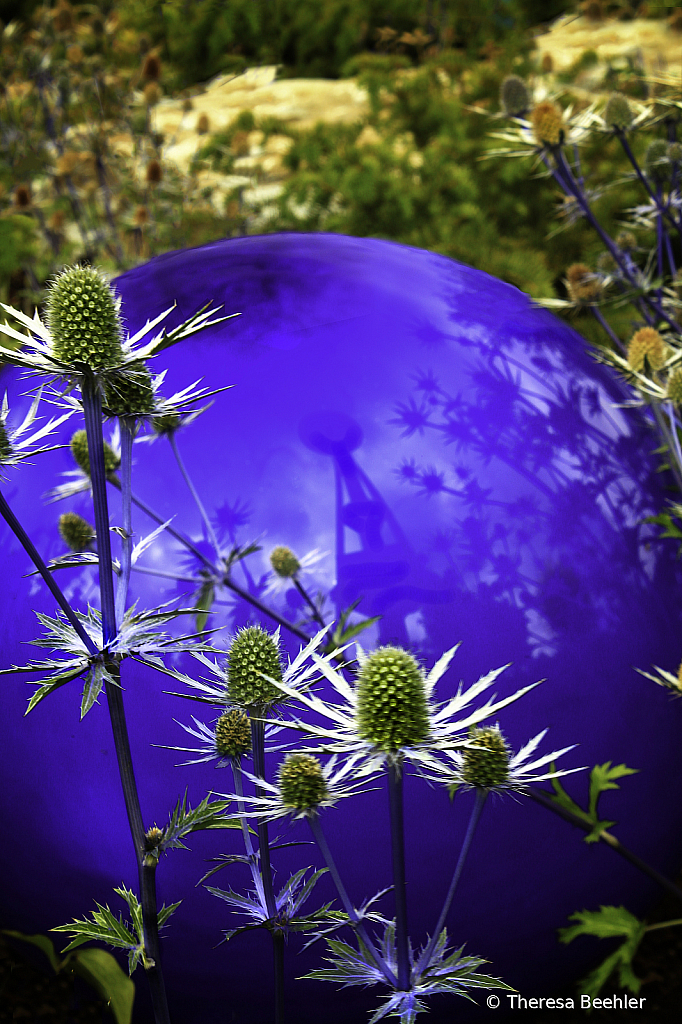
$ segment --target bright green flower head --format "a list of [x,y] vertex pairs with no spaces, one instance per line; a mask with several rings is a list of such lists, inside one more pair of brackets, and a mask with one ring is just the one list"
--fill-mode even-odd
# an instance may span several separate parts
[[381,750],[394,753],[403,748],[412,746],[427,739],[429,732],[429,720],[423,673],[415,659],[410,653],[399,647],[385,646],[378,649],[369,655],[362,668],[357,680],[357,717],[358,735]]
[[279,784],[282,801],[285,806],[301,811],[312,810],[318,807],[329,795],[327,784],[319,761],[314,756],[294,753],[287,755],[279,770]]
[[270,561],[272,568],[277,575],[282,578],[292,578],[301,569],[301,565],[295,555],[288,547],[282,546],[276,546],[270,554]]
[[[90,464],[86,430],[78,430],[72,437],[70,443],[70,447],[72,455],[76,463],[83,472],[90,477]],[[107,477],[113,474],[118,468],[120,464],[120,458],[110,445],[104,442],[104,459],[105,469]]]
[[468,785],[483,789],[490,789],[505,783],[509,780],[509,749],[498,727],[472,727],[469,732],[469,739],[474,741],[480,749],[466,748],[463,752],[464,763],[461,776]]
[[46,303],[47,320],[52,338],[54,357],[70,365],[83,364],[93,371],[120,364],[123,356],[121,343],[122,325],[113,291],[99,272],[89,267],[72,267],[60,274],[49,288]]
[[261,672],[278,681],[282,681],[282,668],[280,658],[278,640],[258,626],[241,629],[233,640],[228,656],[228,695],[230,701],[242,707],[269,705],[282,700],[283,694],[275,685],[262,677]]
[[71,551],[78,552],[87,550],[95,536],[95,531],[92,525],[75,512],[68,512],[60,515],[58,526],[61,537],[67,544]]
[[154,394],[151,377],[148,368],[143,364],[133,374],[109,383],[105,387],[104,409],[107,414],[113,417],[140,417],[152,413],[154,409]]
[[604,110],[604,119],[608,125],[622,130],[628,128],[631,124],[633,120],[633,113],[627,99],[623,94],[615,92],[611,96],[608,101]]
[[240,708],[233,708],[222,715],[216,725],[215,734],[216,752],[222,757],[235,758],[247,753],[251,750],[251,730],[248,717]]

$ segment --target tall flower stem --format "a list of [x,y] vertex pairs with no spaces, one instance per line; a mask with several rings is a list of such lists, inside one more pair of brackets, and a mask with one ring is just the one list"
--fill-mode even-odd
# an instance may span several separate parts
[[[155,871],[146,867],[145,834],[137,786],[134,771],[120,683],[120,660],[105,654],[109,671],[116,681],[106,681],[105,687],[117,759],[128,820],[136,856],[143,914],[143,928],[145,951],[149,959],[155,962],[146,971],[151,993],[156,1024],[170,1024],[170,1020],[160,959],[156,900]],[[88,446],[98,552],[104,646],[108,646],[115,640],[117,633],[111,550],[102,429],[101,397],[94,378],[86,376],[82,382],[81,389]]]
[[381,970],[390,986],[397,987],[398,983],[394,974],[376,948],[349,898],[340,876],[321,826],[319,815],[316,813],[308,816],[308,821],[315,840],[322,854],[345,910],[377,966]]
[[421,956],[415,969],[415,973],[419,974],[424,968],[428,967],[439,937],[445,925],[447,917],[469,850],[487,795],[487,790],[477,788],[474,805],[455,869],[438,921],[426,950]]
[[196,504],[207,531],[211,543],[215,551],[217,557],[220,558],[221,553],[219,544],[214,530],[209,517],[198,493],[187,471],[180,454],[174,434],[170,433],[168,436],[169,442],[180,471]]
[[388,763],[388,787],[393,877],[396,914],[396,946],[398,969],[398,989],[407,991],[410,986],[410,968],[408,944],[407,907],[405,869],[403,791],[402,763]]
[[4,496],[0,490],[0,513],[24,548],[67,619],[85,645],[91,655],[95,656],[99,652],[96,646],[81,624],[61,590],[56,583],[51,573],[26,532],[21,525],[8,504]]
[[121,571],[118,581],[116,596],[116,615],[118,622],[122,621],[125,613],[132,563],[132,453],[134,429],[133,423],[128,418],[121,418],[119,422],[121,439],[121,483],[122,505],[122,527],[124,534],[122,541],[121,560]]
[[[242,799],[238,799],[237,803],[240,814],[240,821],[245,849],[249,862],[253,881],[261,906],[266,907],[266,902],[262,878],[252,841],[248,823],[245,816],[245,805]],[[239,798],[243,797],[243,780],[241,768],[236,758],[232,763],[232,769],[236,792]]]
[[[268,829],[267,822],[258,819],[259,852],[265,902],[268,916],[273,923],[278,913],[274,895]],[[273,944],[275,995],[275,1024],[282,1024],[284,1017],[284,972],[283,968],[284,950],[284,937],[281,931],[274,929],[271,932]],[[254,774],[261,779],[265,779],[265,744],[264,740],[265,722],[251,719],[251,727]],[[263,795],[263,791],[257,786],[257,795]]]

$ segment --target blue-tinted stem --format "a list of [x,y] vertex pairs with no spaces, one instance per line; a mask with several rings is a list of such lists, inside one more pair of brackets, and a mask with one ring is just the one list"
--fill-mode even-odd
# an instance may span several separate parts
[[650,197],[655,203],[660,214],[664,214],[669,221],[672,227],[679,230],[680,226],[674,219],[663,203],[660,195],[657,196],[644,176],[627,140],[625,133],[622,129],[616,129],[616,134],[626,155],[628,158],[640,182]]
[[319,815],[315,813],[307,818],[315,840],[319,847],[345,910],[377,966],[384,975],[389,985],[395,988],[398,987],[398,981],[394,974],[376,948],[349,898],[340,876],[334,860],[320,824]]
[[[266,904],[263,883],[252,841],[248,823],[244,815],[245,807],[243,800],[239,799],[237,803],[240,814],[240,821],[246,853],[248,858],[253,880],[261,906],[266,908]],[[235,758],[231,764],[237,797],[243,797],[243,779],[240,764]]]
[[678,432],[678,424],[674,409],[674,404],[671,402],[666,403],[668,417],[670,425],[670,434],[672,442],[674,455],[677,463],[678,470],[682,473],[682,452]]
[[446,898],[437,923],[428,945],[424,952],[419,959],[415,972],[417,975],[429,965],[440,935],[444,927],[467,856],[487,795],[487,790],[477,789],[474,805],[455,869]]
[[590,310],[595,318],[610,338],[618,350],[623,354],[626,352],[626,347],[618,337],[596,306],[589,306]]
[[220,558],[221,553],[218,541],[209,517],[197,491],[187,471],[178,449],[174,434],[170,433],[168,436],[169,442],[178,466],[199,511],[206,528],[209,538],[218,558]]
[[52,574],[11,509],[0,490],[0,513],[24,548],[69,622],[85,645],[89,653],[94,656],[98,653],[98,649],[81,624],[70,605],[53,578]]
[[670,424],[672,429],[669,429],[661,410],[657,404],[652,403],[651,407],[659,432],[671,455],[670,466],[678,488],[682,494],[682,462],[677,462],[677,449],[679,449],[679,440],[677,437],[674,421]]
[[[663,239],[664,235],[663,220],[659,205],[659,211],[656,218],[657,244],[657,269],[659,278],[663,278]],[[662,291],[660,287],[657,290],[658,301],[661,302],[662,298]],[[659,201],[661,197],[661,190],[660,186],[657,191]]]
[[132,563],[132,549],[133,545],[132,530],[132,455],[134,423],[126,418],[120,418],[119,422],[121,439],[121,484],[122,506],[122,527],[124,534],[121,551],[121,570],[118,580],[116,596],[116,617],[118,622],[122,621],[125,613]]
[[[107,662],[107,668],[116,681],[106,681],[105,687],[117,759],[128,820],[136,856],[143,914],[143,931],[146,954],[154,961],[154,966],[146,971],[153,1003],[156,1024],[170,1024],[170,1020],[160,962],[156,905],[155,872],[146,865],[145,834],[138,792],[134,772],[120,681],[120,662],[110,656]],[[116,637],[117,633],[111,550],[102,429],[101,399],[97,385],[93,378],[85,377],[81,385],[89,457],[99,564],[100,588],[104,645],[110,644]]]
[[398,969],[398,989],[407,991],[410,986],[410,971],[405,866],[402,763],[389,763],[387,776],[388,786],[393,880],[396,915],[396,949]]
[[326,624],[319,611],[300,581],[295,576],[291,578],[295,587],[310,609],[312,614],[313,620],[317,622],[320,626],[324,627]]

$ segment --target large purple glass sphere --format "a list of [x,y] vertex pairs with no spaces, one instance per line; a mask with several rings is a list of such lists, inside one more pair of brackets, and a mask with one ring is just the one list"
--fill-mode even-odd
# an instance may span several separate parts
[[[235,385],[178,436],[178,446],[225,549],[257,541],[263,548],[233,568],[233,581],[293,620],[305,615],[296,589],[265,593],[271,548],[286,544],[301,558],[315,548],[326,554],[301,578],[311,592],[327,591],[326,618],[359,599],[358,612],[381,620],[361,638],[364,647],[390,643],[407,646],[428,667],[459,640],[462,645],[438,689],[441,700],[493,668],[513,662],[495,686],[500,697],[543,677],[547,681],[499,715],[500,726],[515,749],[546,726],[545,752],[577,742],[564,767],[624,762],[640,771],[602,801],[620,839],[664,872],[677,868],[682,835],[680,706],[633,670],[657,664],[675,670],[680,658],[680,567],[675,548],[643,520],[666,504],[666,477],[658,472],[657,439],[639,412],[618,408],[625,394],[610,373],[592,360],[581,337],[514,288],[438,255],[377,240],[296,234],[235,239],[159,257],[116,280],[129,332],[177,302],[165,325],[178,324],[208,301],[242,314],[162,353],[153,368],[167,368],[165,395],[201,377],[213,388]],[[28,690],[21,677],[9,676],[0,689],[1,804],[8,828],[0,848],[4,926],[39,932],[94,910],[94,899],[120,910],[112,886],[137,882],[105,702],[80,722],[77,686],[65,686],[23,719]],[[562,948],[555,933],[573,911],[615,903],[641,913],[657,894],[649,881],[603,845],[586,846],[579,832],[525,798],[488,802],[447,924],[452,940],[526,995],[553,994],[604,951],[589,939]],[[226,904],[195,885],[212,857],[240,850],[238,832],[191,836],[191,852],[171,851],[158,868],[160,899],[183,902],[168,928],[164,954],[175,1024],[267,1021],[271,989],[269,937],[255,932],[218,946],[223,931],[238,924]],[[212,720],[211,711],[164,693],[181,687],[162,675],[125,663],[125,700],[145,822],[162,824],[186,786],[194,804],[209,790],[231,791],[230,773],[206,765],[175,767],[186,756],[151,744],[192,746],[175,721]],[[407,864],[410,930],[418,944],[434,926],[474,798],[406,780]],[[324,815],[325,828],[352,898],[357,904],[391,883],[386,794],[380,791],[342,802]],[[55,521],[68,507],[88,516],[86,495],[46,506],[41,496],[71,464],[64,449],[11,474],[6,497],[46,558],[63,553]],[[13,535],[3,528],[2,665],[23,662],[37,628],[32,610],[55,611]],[[208,552],[202,521],[165,441],[135,445],[134,490]],[[298,1023],[362,1021],[378,995],[293,980],[319,964],[322,943],[300,956],[296,936],[289,945],[287,995],[290,1017]],[[223,588],[208,626],[224,626],[216,641],[248,622],[275,623]],[[139,565],[190,579],[201,567],[166,535]],[[197,590],[191,583],[135,573],[132,597],[159,603]],[[300,866],[321,866],[315,847],[304,845],[276,851],[277,884]],[[61,570],[60,581],[78,606],[96,600],[94,570]],[[211,879],[224,889],[248,886],[248,871],[237,863]],[[439,998],[431,1019],[450,1021],[466,1004]],[[26,382],[5,370],[11,401],[20,410]],[[587,776],[576,775],[565,786],[578,802],[586,802]],[[279,829],[286,842],[311,838],[301,823]],[[133,528],[140,537],[154,527],[137,509]],[[335,895],[325,877],[309,907]],[[283,628],[282,637],[292,657],[300,642]],[[112,524],[121,522],[116,492],[110,492]],[[144,978],[138,978],[140,1019],[144,1019]],[[388,917],[394,912],[390,893],[381,904]]]

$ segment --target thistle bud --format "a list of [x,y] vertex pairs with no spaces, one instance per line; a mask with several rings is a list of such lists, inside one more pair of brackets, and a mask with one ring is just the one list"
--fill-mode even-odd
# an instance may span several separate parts
[[197,120],[195,130],[197,134],[205,134],[209,131],[210,123],[208,115],[205,112],[200,114]]
[[167,436],[174,433],[179,427],[181,422],[179,414],[174,413],[169,413],[154,417],[151,422],[154,431],[160,436]]
[[146,179],[147,183],[152,185],[159,184],[163,177],[163,170],[158,160],[152,159],[148,164],[146,170]]
[[301,567],[300,563],[291,550],[285,546],[277,546],[270,554],[270,564],[275,573],[282,578],[290,578],[294,577]]
[[156,82],[160,78],[161,72],[161,62],[159,56],[154,53],[148,53],[145,58],[143,64],[141,74],[142,79],[147,82]]
[[554,69],[554,63],[553,58],[551,53],[545,52],[543,55],[541,63],[541,71],[546,74],[552,73]]
[[145,834],[145,848],[147,852],[151,852],[157,849],[163,838],[164,832],[156,826],[152,826]]
[[463,751],[464,764],[462,770],[462,777],[468,785],[483,789],[490,789],[505,783],[509,777],[509,762],[510,758],[508,746],[498,727],[483,727],[479,728],[470,728],[469,739],[474,741],[479,749],[467,748]]
[[637,240],[634,234],[629,231],[620,231],[616,237],[616,245],[625,252],[629,252],[633,250],[637,247]]
[[404,747],[411,746],[426,739],[429,733],[429,722],[423,674],[414,657],[400,647],[387,646],[376,649],[367,659],[362,668],[357,681],[357,724],[359,736],[383,751],[395,752]]
[[[85,430],[80,430],[75,432],[70,441],[70,447],[72,455],[76,463],[83,472],[90,477],[90,465],[87,438],[87,434]],[[118,468],[120,464],[120,458],[108,443],[104,442],[104,458],[105,470],[107,477],[112,476]]]
[[215,731],[215,737],[216,751],[221,757],[236,758],[251,751],[251,730],[248,716],[240,709],[234,708],[222,715],[218,720]]
[[140,228],[147,224],[149,220],[149,214],[147,208],[141,204],[135,210],[133,216],[133,221],[136,227]]
[[105,385],[104,411],[111,417],[142,417],[152,412],[154,408],[154,395],[150,373],[146,366],[142,365],[133,375],[115,380]]
[[682,404],[682,368],[677,368],[670,373],[667,383],[667,392],[666,394],[667,400],[678,406]]
[[329,793],[320,762],[312,755],[294,753],[287,755],[279,770],[278,780],[282,801],[285,806],[301,811],[314,810],[328,797]]
[[232,642],[228,656],[228,693],[230,701],[242,707],[250,707],[273,704],[283,699],[283,693],[272,683],[262,677],[261,672],[278,681],[282,680],[282,670],[278,641],[259,626],[245,628],[239,631]]
[[586,264],[575,263],[568,268],[566,276],[566,287],[572,301],[579,302],[590,302],[599,298],[602,290],[602,283]]
[[673,142],[668,145],[667,152],[667,157],[670,162],[678,163],[682,161],[682,144],[677,142]]
[[518,76],[514,75],[510,75],[503,80],[500,91],[500,103],[504,111],[507,116],[521,116],[526,112],[530,105],[531,101],[529,92],[523,80]]
[[536,105],[533,110],[530,118],[536,140],[543,145],[557,146],[563,142],[564,135],[563,120],[563,113],[557,105],[549,101],[545,101]]
[[633,120],[633,113],[626,97],[618,92],[612,94],[607,103],[603,114],[605,122],[612,127],[623,130],[629,127]]
[[669,350],[660,334],[652,328],[646,327],[636,332],[631,339],[627,349],[627,358],[630,368],[636,371],[641,371],[644,367],[644,362],[646,357],[652,370],[660,370],[669,355]]
[[78,552],[88,550],[95,536],[95,529],[89,522],[79,515],[73,512],[68,512],[61,515],[58,523],[59,533],[71,551]]
[[645,169],[648,176],[658,183],[664,182],[668,176],[669,171],[668,148],[668,144],[662,139],[657,139],[652,142],[646,150],[645,159]]
[[14,206],[18,209],[25,209],[31,206],[31,195],[29,186],[21,184],[23,185],[17,185],[14,191]]
[[122,331],[121,322],[113,291],[101,275],[94,269],[87,267],[74,267],[66,270],[58,276],[48,290],[46,303],[47,321],[52,336],[54,357],[68,364],[84,364],[92,370],[119,364],[122,358],[121,335]]

